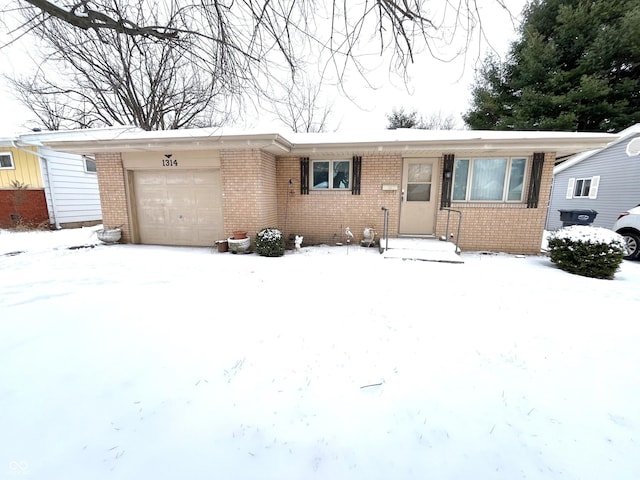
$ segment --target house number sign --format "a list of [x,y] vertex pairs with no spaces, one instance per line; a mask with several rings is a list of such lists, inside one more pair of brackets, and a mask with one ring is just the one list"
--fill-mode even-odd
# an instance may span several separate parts
[[178,165],[178,160],[172,158],[173,154],[165,154],[164,157],[165,157],[162,161],[162,166],[165,167],[177,167]]

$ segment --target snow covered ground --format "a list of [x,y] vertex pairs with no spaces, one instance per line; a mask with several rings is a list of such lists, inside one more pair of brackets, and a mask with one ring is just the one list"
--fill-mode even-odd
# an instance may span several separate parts
[[0,233],[0,478],[55,479],[493,479],[595,479],[638,480],[640,472],[640,262],[624,262],[614,281],[574,276],[555,268],[547,258],[463,253],[464,265],[383,259],[374,248],[308,247],[280,258],[224,254],[209,249],[119,245],[70,250],[64,247],[98,242],[91,228],[56,232]]

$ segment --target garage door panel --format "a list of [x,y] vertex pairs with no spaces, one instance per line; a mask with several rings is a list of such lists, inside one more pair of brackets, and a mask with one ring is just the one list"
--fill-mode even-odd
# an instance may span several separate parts
[[173,226],[185,228],[196,225],[197,219],[197,213],[193,209],[175,208],[167,208],[168,215],[168,223]]
[[165,175],[161,174],[164,172],[145,172],[145,175],[140,177],[135,180],[140,185],[165,185]]
[[212,169],[202,170],[176,171],[139,171],[134,173],[134,184],[139,232],[141,243],[175,245],[208,246],[223,237],[223,220],[221,186],[219,170]]
[[195,204],[199,207],[209,207],[212,205],[221,205],[221,197],[217,194],[215,190],[211,189],[198,189],[193,191],[193,195]]
[[151,207],[158,206],[162,207],[167,201],[164,188],[160,189],[156,188],[139,188],[136,195],[137,199],[139,205],[146,207]]
[[180,187],[178,188],[172,188],[171,190],[172,194],[167,196],[167,200],[166,203],[168,207],[192,207],[196,205],[196,201],[194,193],[192,190]]
[[195,178],[200,176],[200,172],[196,172],[186,171],[182,172],[176,171],[167,176],[166,181],[167,185],[195,185]]
[[163,225],[166,223],[165,216],[165,212],[164,208],[160,207],[158,208],[146,208],[139,211],[140,221],[145,224],[152,225]]

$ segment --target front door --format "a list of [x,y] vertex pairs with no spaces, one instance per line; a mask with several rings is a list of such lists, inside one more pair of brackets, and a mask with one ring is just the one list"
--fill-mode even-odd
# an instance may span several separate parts
[[436,182],[438,166],[438,159],[432,159],[404,158],[403,165],[402,196],[400,222],[400,235],[433,235],[435,231],[435,217],[437,200],[436,198],[437,186]]

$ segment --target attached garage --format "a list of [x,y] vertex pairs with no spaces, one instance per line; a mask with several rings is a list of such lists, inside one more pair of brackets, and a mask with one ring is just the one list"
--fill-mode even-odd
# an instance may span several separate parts
[[[141,155],[129,154],[123,162],[129,174],[129,194],[134,208],[133,215],[138,242],[144,244],[174,245],[181,246],[213,246],[216,240],[224,238],[221,178],[219,168],[212,168],[213,161],[211,152],[207,152],[206,157],[202,158],[194,154],[181,158],[162,159],[162,155]],[[164,164],[156,161],[158,156],[168,166],[162,169],[152,168]]]

